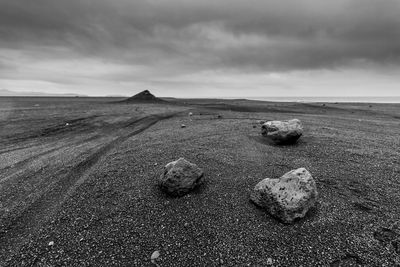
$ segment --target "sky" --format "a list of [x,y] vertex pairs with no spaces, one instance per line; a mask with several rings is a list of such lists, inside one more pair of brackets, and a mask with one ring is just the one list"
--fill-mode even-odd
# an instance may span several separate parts
[[0,88],[16,91],[37,91],[51,93],[74,93],[97,96],[116,95],[132,95],[143,90],[149,90],[158,96],[191,97],[326,96],[400,96],[400,0],[337,0],[333,1],[303,0],[136,0],[0,0]]

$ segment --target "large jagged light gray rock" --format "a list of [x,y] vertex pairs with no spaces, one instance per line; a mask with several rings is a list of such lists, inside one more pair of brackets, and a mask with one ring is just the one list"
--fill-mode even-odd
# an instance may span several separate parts
[[203,182],[203,178],[204,174],[202,170],[195,164],[191,163],[183,158],[181,158],[176,161],[171,162],[167,164],[164,168],[164,173],[160,176],[159,181],[159,185],[162,190],[169,194],[173,196],[182,196],[188,193]]
[[298,168],[300,169],[293,170],[276,179],[267,178],[259,182],[255,187],[250,197],[253,202],[260,207],[268,211],[270,214],[286,223],[292,223],[297,218],[301,218],[305,216],[309,209],[316,205],[318,194],[315,181],[309,172],[304,168]]
[[303,129],[300,120],[296,119],[285,121],[268,121],[262,125],[262,132],[261,132],[263,136],[268,138],[277,144],[291,144],[296,142],[300,138],[303,133]]

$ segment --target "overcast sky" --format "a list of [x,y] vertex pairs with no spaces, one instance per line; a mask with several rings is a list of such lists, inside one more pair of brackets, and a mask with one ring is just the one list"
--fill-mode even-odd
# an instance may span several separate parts
[[400,0],[338,0],[332,1],[310,0],[203,0],[199,1],[175,0],[0,0],[0,89],[19,91],[38,91],[56,93],[76,93],[92,95],[132,95],[140,91],[147,89],[160,96],[203,97],[302,96],[400,96]]

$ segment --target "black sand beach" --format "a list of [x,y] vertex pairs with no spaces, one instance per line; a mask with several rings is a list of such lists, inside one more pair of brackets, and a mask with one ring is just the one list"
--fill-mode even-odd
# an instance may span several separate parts
[[[0,98],[0,266],[153,266],[150,257],[155,250],[161,253],[156,263],[160,266],[398,266],[400,262],[400,127],[400,104],[338,103],[286,103],[238,100],[218,100],[168,99],[171,103],[122,103],[110,98],[22,98]],[[304,167],[314,176],[319,192],[318,206],[304,218],[291,225],[282,224],[249,201],[249,194],[256,183],[267,177],[276,178],[293,169]],[[168,197],[157,188],[157,180],[165,164],[183,156],[204,169],[206,183],[192,193],[180,198]],[[297,118],[303,122],[304,134],[296,145],[276,146],[266,143],[260,134],[260,120],[281,120]]]

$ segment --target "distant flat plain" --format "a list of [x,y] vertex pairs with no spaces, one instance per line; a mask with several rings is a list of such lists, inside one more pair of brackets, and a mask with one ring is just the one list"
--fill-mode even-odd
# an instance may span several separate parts
[[374,96],[342,97],[303,97],[299,96],[297,97],[250,97],[246,99],[268,101],[283,102],[308,102],[312,103],[317,102],[334,103],[332,102],[353,103],[400,103],[400,96]]
[[[167,99],[170,103],[119,103],[122,98],[50,97],[0,97],[0,266],[151,266],[150,255],[157,250],[161,253],[157,263],[162,266],[265,266],[270,263],[277,266],[397,266],[400,262],[400,104],[356,103],[328,103],[270,102],[243,100],[199,99]],[[292,225],[282,224],[249,202],[249,194],[256,183],[266,177],[277,178],[286,172],[299,167],[306,167],[315,178],[320,196],[317,208],[306,217]],[[207,182],[196,191],[182,198],[170,198],[157,189],[157,180],[165,164],[182,156],[203,168]],[[281,120],[299,118],[304,124],[304,136],[294,146],[272,146],[260,136],[260,120]]]

